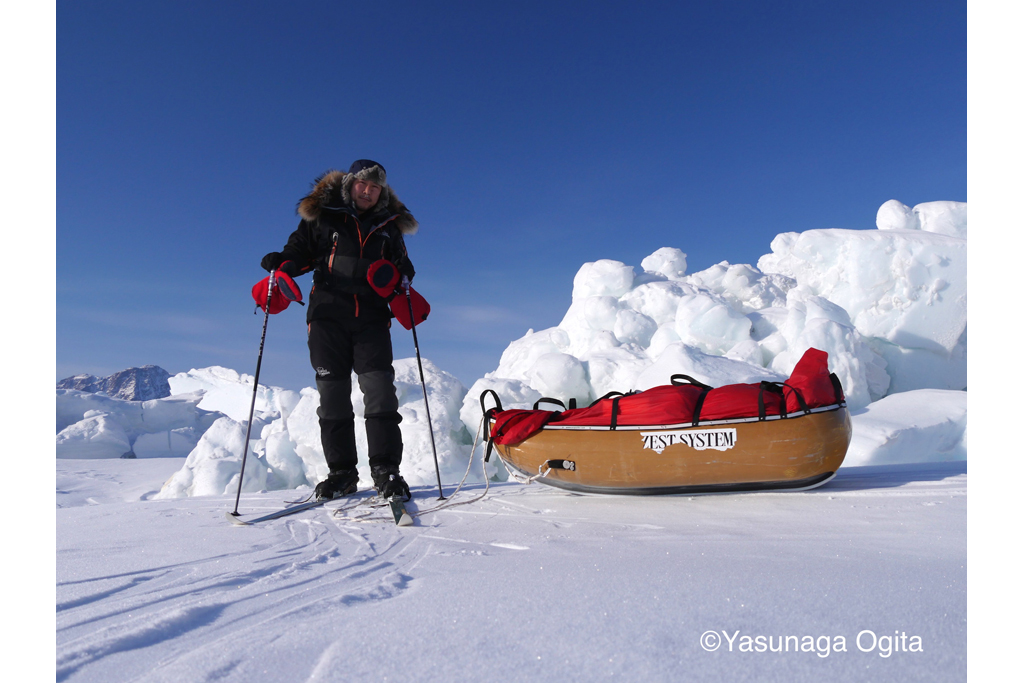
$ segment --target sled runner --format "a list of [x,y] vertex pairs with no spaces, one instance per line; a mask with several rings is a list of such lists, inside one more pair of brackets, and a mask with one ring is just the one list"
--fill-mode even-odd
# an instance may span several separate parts
[[[850,421],[839,379],[827,369],[827,353],[811,348],[804,354],[787,381],[729,385],[713,389],[685,375],[673,375],[671,385],[659,386],[640,393],[603,396],[588,407],[554,411],[538,410],[542,402],[564,405],[555,399],[540,399],[532,410],[503,410],[496,394],[490,389],[481,394],[481,406],[485,410],[489,459],[492,448],[512,471],[556,487],[578,492],[624,494],[657,494],[771,490],[797,490],[817,487],[832,478],[844,459],[851,437]],[[487,394],[492,395],[494,407],[485,408]]]

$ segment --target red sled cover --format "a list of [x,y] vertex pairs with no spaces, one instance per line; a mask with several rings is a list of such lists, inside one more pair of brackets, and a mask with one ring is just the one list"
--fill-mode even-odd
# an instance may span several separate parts
[[497,414],[495,418],[495,423],[490,432],[495,443],[501,444],[512,443],[519,443],[542,429],[545,424],[558,414],[551,411],[511,409]]
[[[276,314],[286,309],[292,301],[302,303],[302,293],[298,286],[290,276],[280,270],[276,270],[269,276],[261,280],[253,286],[252,291],[253,298],[260,309],[271,314]],[[271,277],[274,277],[274,287],[270,295],[269,312],[267,308],[267,301]]]
[[[418,325],[427,319],[430,312],[430,305],[417,291],[410,286],[408,291],[409,297],[401,292],[389,302],[392,313],[402,326],[406,329],[412,329],[413,324]],[[410,299],[412,309],[410,314]]]
[[535,410],[507,410],[495,413],[495,424],[491,431],[494,442],[500,444],[519,443],[548,425],[619,427],[692,424],[701,421],[803,414],[805,410],[837,404],[845,399],[839,382],[828,372],[827,353],[810,347],[805,353],[786,382],[780,383],[733,384],[715,388],[692,384],[658,386],[636,394],[600,399],[588,407],[558,412]]

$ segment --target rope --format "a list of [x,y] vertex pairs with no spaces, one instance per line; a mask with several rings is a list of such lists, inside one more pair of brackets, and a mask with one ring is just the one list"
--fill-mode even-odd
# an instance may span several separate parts
[[482,417],[475,436],[466,471],[463,477],[454,492],[452,492],[445,503],[425,510],[420,510],[414,513],[410,513],[411,516],[417,517],[451,507],[477,502],[485,497],[489,491],[489,477],[487,476],[486,465],[481,459],[482,474],[484,479],[485,488],[482,494],[469,500],[452,503],[451,501],[459,492],[462,488],[471,470],[480,436],[486,419],[486,414]]
[[526,485],[531,484],[538,479],[547,475],[551,468],[548,466],[546,461],[541,470],[535,475],[527,477],[512,471],[501,456],[496,450],[499,460],[511,478],[519,483]]
[[531,484],[538,479],[547,475],[550,471],[550,466],[544,465],[542,470],[537,474],[529,477],[525,477],[511,470],[504,461],[499,454],[499,460],[502,464],[512,479],[520,483],[527,485]]

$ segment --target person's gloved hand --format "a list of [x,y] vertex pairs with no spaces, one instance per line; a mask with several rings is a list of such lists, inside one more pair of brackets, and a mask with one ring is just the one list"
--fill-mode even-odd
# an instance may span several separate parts
[[278,252],[271,252],[264,256],[261,262],[261,267],[265,270],[269,272],[273,270],[277,270],[280,266],[283,260],[282,254]]
[[302,274],[301,269],[296,262],[289,260],[283,260],[283,255],[278,252],[271,252],[264,256],[261,262],[261,267],[268,272],[272,270],[279,270],[294,278]]
[[403,275],[401,281],[400,286],[403,291],[407,291],[411,285],[411,282],[407,276]]
[[297,277],[301,274],[301,269],[295,261],[288,260],[281,262],[277,269],[293,278]]

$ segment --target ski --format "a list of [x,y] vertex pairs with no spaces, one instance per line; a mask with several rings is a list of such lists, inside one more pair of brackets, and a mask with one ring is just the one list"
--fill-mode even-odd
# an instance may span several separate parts
[[408,513],[400,495],[387,499],[396,523],[399,526],[408,526],[413,524],[413,519]]
[[[287,516],[324,505],[329,500],[316,500],[286,507],[281,509],[255,518],[245,519],[234,515],[230,512],[225,512],[226,517],[233,525],[247,526]],[[377,507],[386,504],[390,507],[395,523],[399,526],[408,526],[413,524],[413,519],[406,509],[404,501],[400,495],[389,499],[379,499],[375,497],[356,503],[353,507],[363,504],[369,503],[371,507]],[[336,513],[349,508],[342,507],[335,511]],[[374,505],[377,500],[381,501]]]
[[284,508],[280,510],[252,519],[245,520],[239,517],[235,516],[230,512],[226,512],[225,515],[232,524],[243,526],[256,524],[262,522],[286,516],[323,505],[328,500],[315,500],[309,502]]

